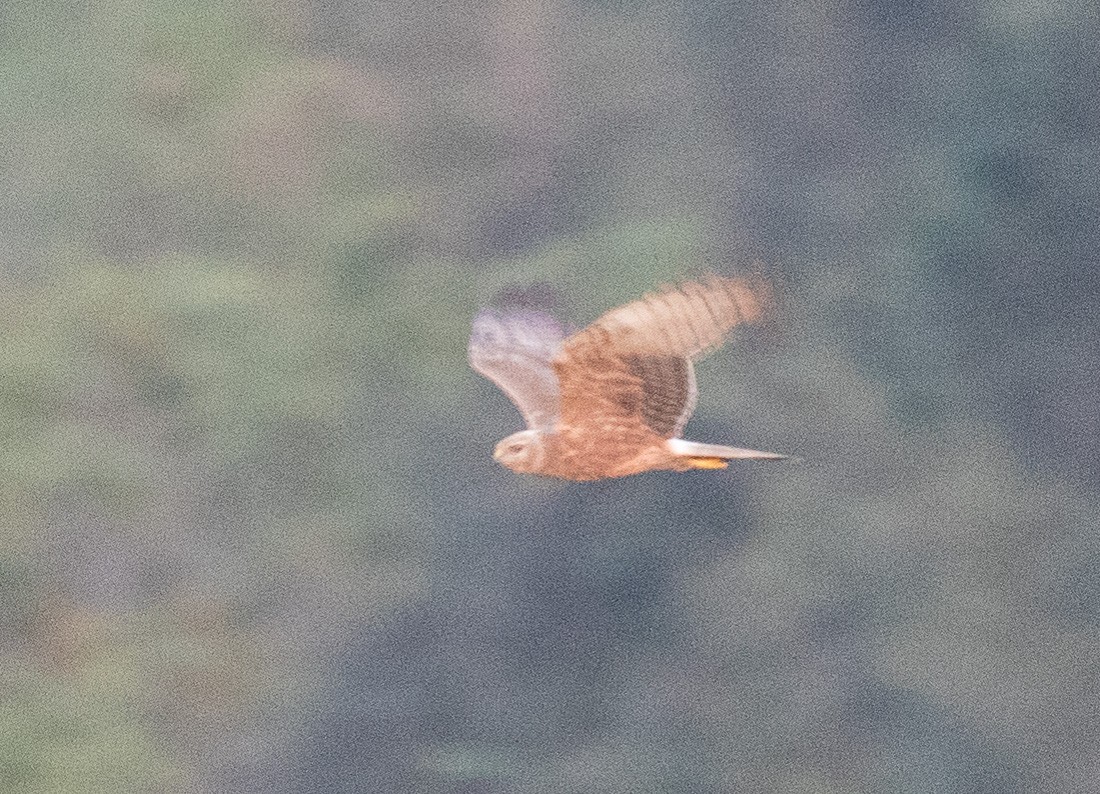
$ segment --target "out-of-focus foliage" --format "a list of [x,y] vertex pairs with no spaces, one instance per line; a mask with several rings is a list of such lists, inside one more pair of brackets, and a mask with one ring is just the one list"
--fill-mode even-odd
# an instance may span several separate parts
[[[1100,14],[1088,4],[864,2],[840,6],[605,3],[408,4],[135,1],[13,4],[0,13],[0,330],[0,779],[10,791],[1092,792],[1100,775],[1100,376],[1100,148]],[[501,394],[465,367],[469,317],[499,289],[540,280],[553,285],[576,323],[667,281],[758,266],[778,285],[776,320],[704,363],[693,437],[795,453],[803,463],[577,485],[518,478],[494,465],[487,451],[520,420]]]

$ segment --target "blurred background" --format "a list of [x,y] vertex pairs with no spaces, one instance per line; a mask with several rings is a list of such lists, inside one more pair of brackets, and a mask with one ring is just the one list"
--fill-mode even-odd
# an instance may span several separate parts
[[[1100,13],[1094,3],[1020,0],[813,3],[499,2],[41,0],[0,10],[0,677],[0,778],[8,791],[213,792],[1100,792],[1100,91]],[[493,464],[491,446],[521,423],[502,393],[468,369],[464,352],[471,316],[508,285],[548,282],[578,325],[665,282],[757,268],[777,284],[781,304],[769,329],[743,335],[698,367],[702,399],[688,437],[797,454],[804,462],[574,484],[519,477]]]

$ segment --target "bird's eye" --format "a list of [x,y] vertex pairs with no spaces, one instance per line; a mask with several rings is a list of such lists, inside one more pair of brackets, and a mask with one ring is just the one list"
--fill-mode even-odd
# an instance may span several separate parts
[[521,444],[514,444],[509,447],[509,452],[513,453],[517,453],[521,452],[525,447]]

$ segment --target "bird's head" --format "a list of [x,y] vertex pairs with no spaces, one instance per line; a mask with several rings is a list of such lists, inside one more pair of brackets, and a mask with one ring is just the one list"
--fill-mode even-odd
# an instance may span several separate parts
[[521,473],[538,473],[542,468],[544,457],[544,443],[540,432],[535,430],[525,430],[513,434],[503,439],[496,445],[493,457],[500,463],[511,470]]

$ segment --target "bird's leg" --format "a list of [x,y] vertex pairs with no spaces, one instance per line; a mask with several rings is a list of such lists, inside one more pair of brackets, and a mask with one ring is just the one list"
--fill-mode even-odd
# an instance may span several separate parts
[[728,467],[728,461],[722,458],[714,457],[687,457],[686,460],[693,469],[720,469]]

